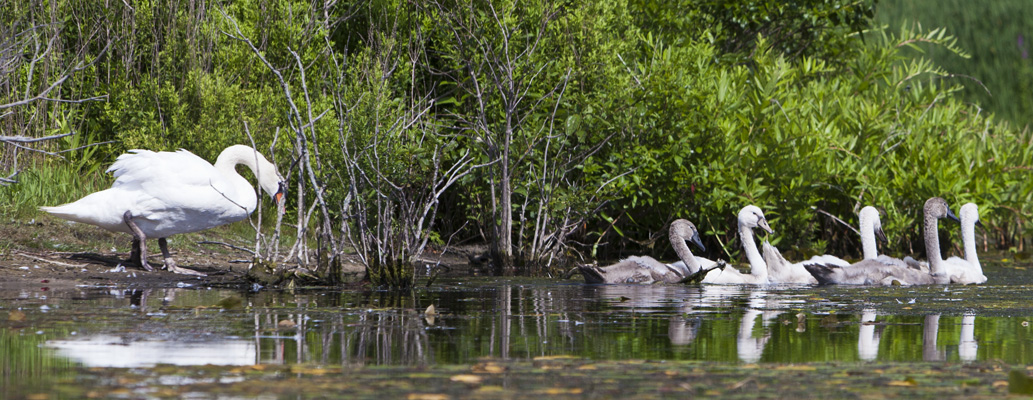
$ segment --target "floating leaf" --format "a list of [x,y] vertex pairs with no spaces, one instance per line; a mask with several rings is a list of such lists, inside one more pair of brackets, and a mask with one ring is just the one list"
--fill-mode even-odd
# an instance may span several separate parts
[[466,374],[456,375],[451,377],[450,380],[454,382],[458,382],[462,383],[471,384],[472,385],[481,383],[483,379],[482,377],[476,375]]
[[8,320],[14,322],[19,322],[23,321],[26,317],[24,313],[18,310],[14,310],[10,312],[8,316]]

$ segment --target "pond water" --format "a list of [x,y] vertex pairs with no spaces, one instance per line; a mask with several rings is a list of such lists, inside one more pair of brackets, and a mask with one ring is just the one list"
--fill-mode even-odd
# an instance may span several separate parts
[[[526,360],[564,355],[591,360],[691,360],[734,364],[832,362],[934,362],[961,363],[991,361],[1018,364],[1033,364],[1033,279],[1022,264],[986,264],[989,283],[977,286],[887,287],[586,285],[579,282],[517,278],[439,278],[432,287],[403,292],[312,290],[243,292],[202,288],[148,289],[85,287],[62,291],[28,288],[15,292],[0,292],[0,356],[4,393],[24,393],[48,384],[55,377],[66,379],[83,367],[144,368],[159,365],[277,365],[282,364],[427,366],[473,364],[485,359]],[[424,313],[433,304],[435,315]]]

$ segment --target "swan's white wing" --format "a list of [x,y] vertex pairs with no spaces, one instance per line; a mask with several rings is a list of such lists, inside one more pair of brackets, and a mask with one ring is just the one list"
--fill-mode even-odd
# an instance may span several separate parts
[[835,265],[843,267],[851,265],[850,263],[838,257],[830,255],[816,255],[801,264],[816,264]]
[[[693,273],[687,266],[684,261],[677,261],[666,265],[677,270],[684,274],[689,274]],[[694,256],[696,260],[700,265],[702,269],[709,269],[718,263],[716,262],[702,257]]]
[[951,283],[966,284],[980,284],[987,282],[987,277],[976,269],[971,263],[964,259],[954,256],[944,260],[945,271],[951,278]]
[[133,150],[120,156],[108,171],[113,172],[116,180],[112,187],[132,193],[137,197],[136,206],[129,209],[137,217],[157,222],[161,220],[174,221],[182,226],[185,232],[243,219],[254,207],[258,198],[248,182],[238,175],[227,176],[221,173],[210,163],[185,150],[173,152],[155,152],[144,150]]
[[762,245],[762,250],[763,258],[768,269],[768,280],[772,283],[790,283],[815,284],[819,282],[804,268],[804,264],[821,264],[822,257],[838,258],[831,256],[816,256],[807,262],[795,263],[788,262],[775,247],[771,245],[768,241],[764,241]]
[[213,179],[221,179],[213,165],[190,152],[182,149],[176,152],[157,152],[136,149],[120,155],[107,171],[113,174],[116,179],[112,186],[115,187],[125,185],[148,188],[152,185],[166,186],[188,186],[207,185]]

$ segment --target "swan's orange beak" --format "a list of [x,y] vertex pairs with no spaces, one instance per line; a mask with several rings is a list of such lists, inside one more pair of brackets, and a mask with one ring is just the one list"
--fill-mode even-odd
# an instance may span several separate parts
[[281,214],[285,213],[285,200],[286,188],[284,183],[280,181],[279,186],[277,193],[273,197],[278,209]]

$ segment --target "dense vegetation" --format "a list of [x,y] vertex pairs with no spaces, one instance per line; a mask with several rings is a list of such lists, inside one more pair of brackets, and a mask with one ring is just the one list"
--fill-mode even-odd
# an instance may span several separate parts
[[963,87],[962,99],[978,104],[986,112],[991,112],[1023,129],[1033,122],[1033,98],[1029,95],[1033,90],[1033,59],[1029,58],[1033,46],[1033,10],[1029,2],[1021,0],[1005,0],[982,3],[957,0],[881,0],[876,17],[877,23],[898,26],[903,23],[918,24],[927,28],[946,27],[958,40],[958,44],[972,55],[967,59],[935,47],[923,48],[921,54],[952,74],[942,78]]
[[[857,254],[857,236],[832,215],[854,225],[859,208],[871,203],[885,210],[884,225],[896,250],[918,248],[920,208],[929,196],[945,196],[952,205],[978,202],[989,237],[1001,247],[1016,246],[1031,232],[1031,134],[1000,122],[957,94],[963,87],[935,63],[904,50],[936,48],[965,58],[968,52],[944,29],[893,26],[885,31],[872,26],[875,3],[837,0],[680,1],[369,1],[312,3],[288,0],[254,0],[220,4],[187,1],[173,6],[60,0],[4,8],[3,104],[41,92],[69,71],[75,72],[48,97],[78,102],[36,101],[15,107],[0,120],[2,135],[77,134],[37,146],[53,151],[108,140],[116,143],[70,152],[67,161],[31,158],[38,169],[71,168],[73,179],[96,175],[126,148],[187,149],[211,160],[227,145],[254,141],[260,149],[271,149],[294,194],[287,219],[298,226],[299,245],[318,248],[315,260],[292,250],[288,259],[331,269],[341,254],[356,252],[376,282],[403,286],[411,283],[411,263],[430,245],[483,239],[500,271],[542,273],[567,266],[566,261],[615,257],[629,252],[667,254],[665,227],[673,218],[687,217],[701,227],[711,257],[737,258],[733,218],[740,207],[753,203],[763,208],[778,234],[770,239],[780,247]],[[37,205],[66,201],[82,194],[82,183],[49,197],[20,194],[23,182],[0,191],[10,212],[30,212]],[[16,169],[17,150],[8,147],[3,165]]]

